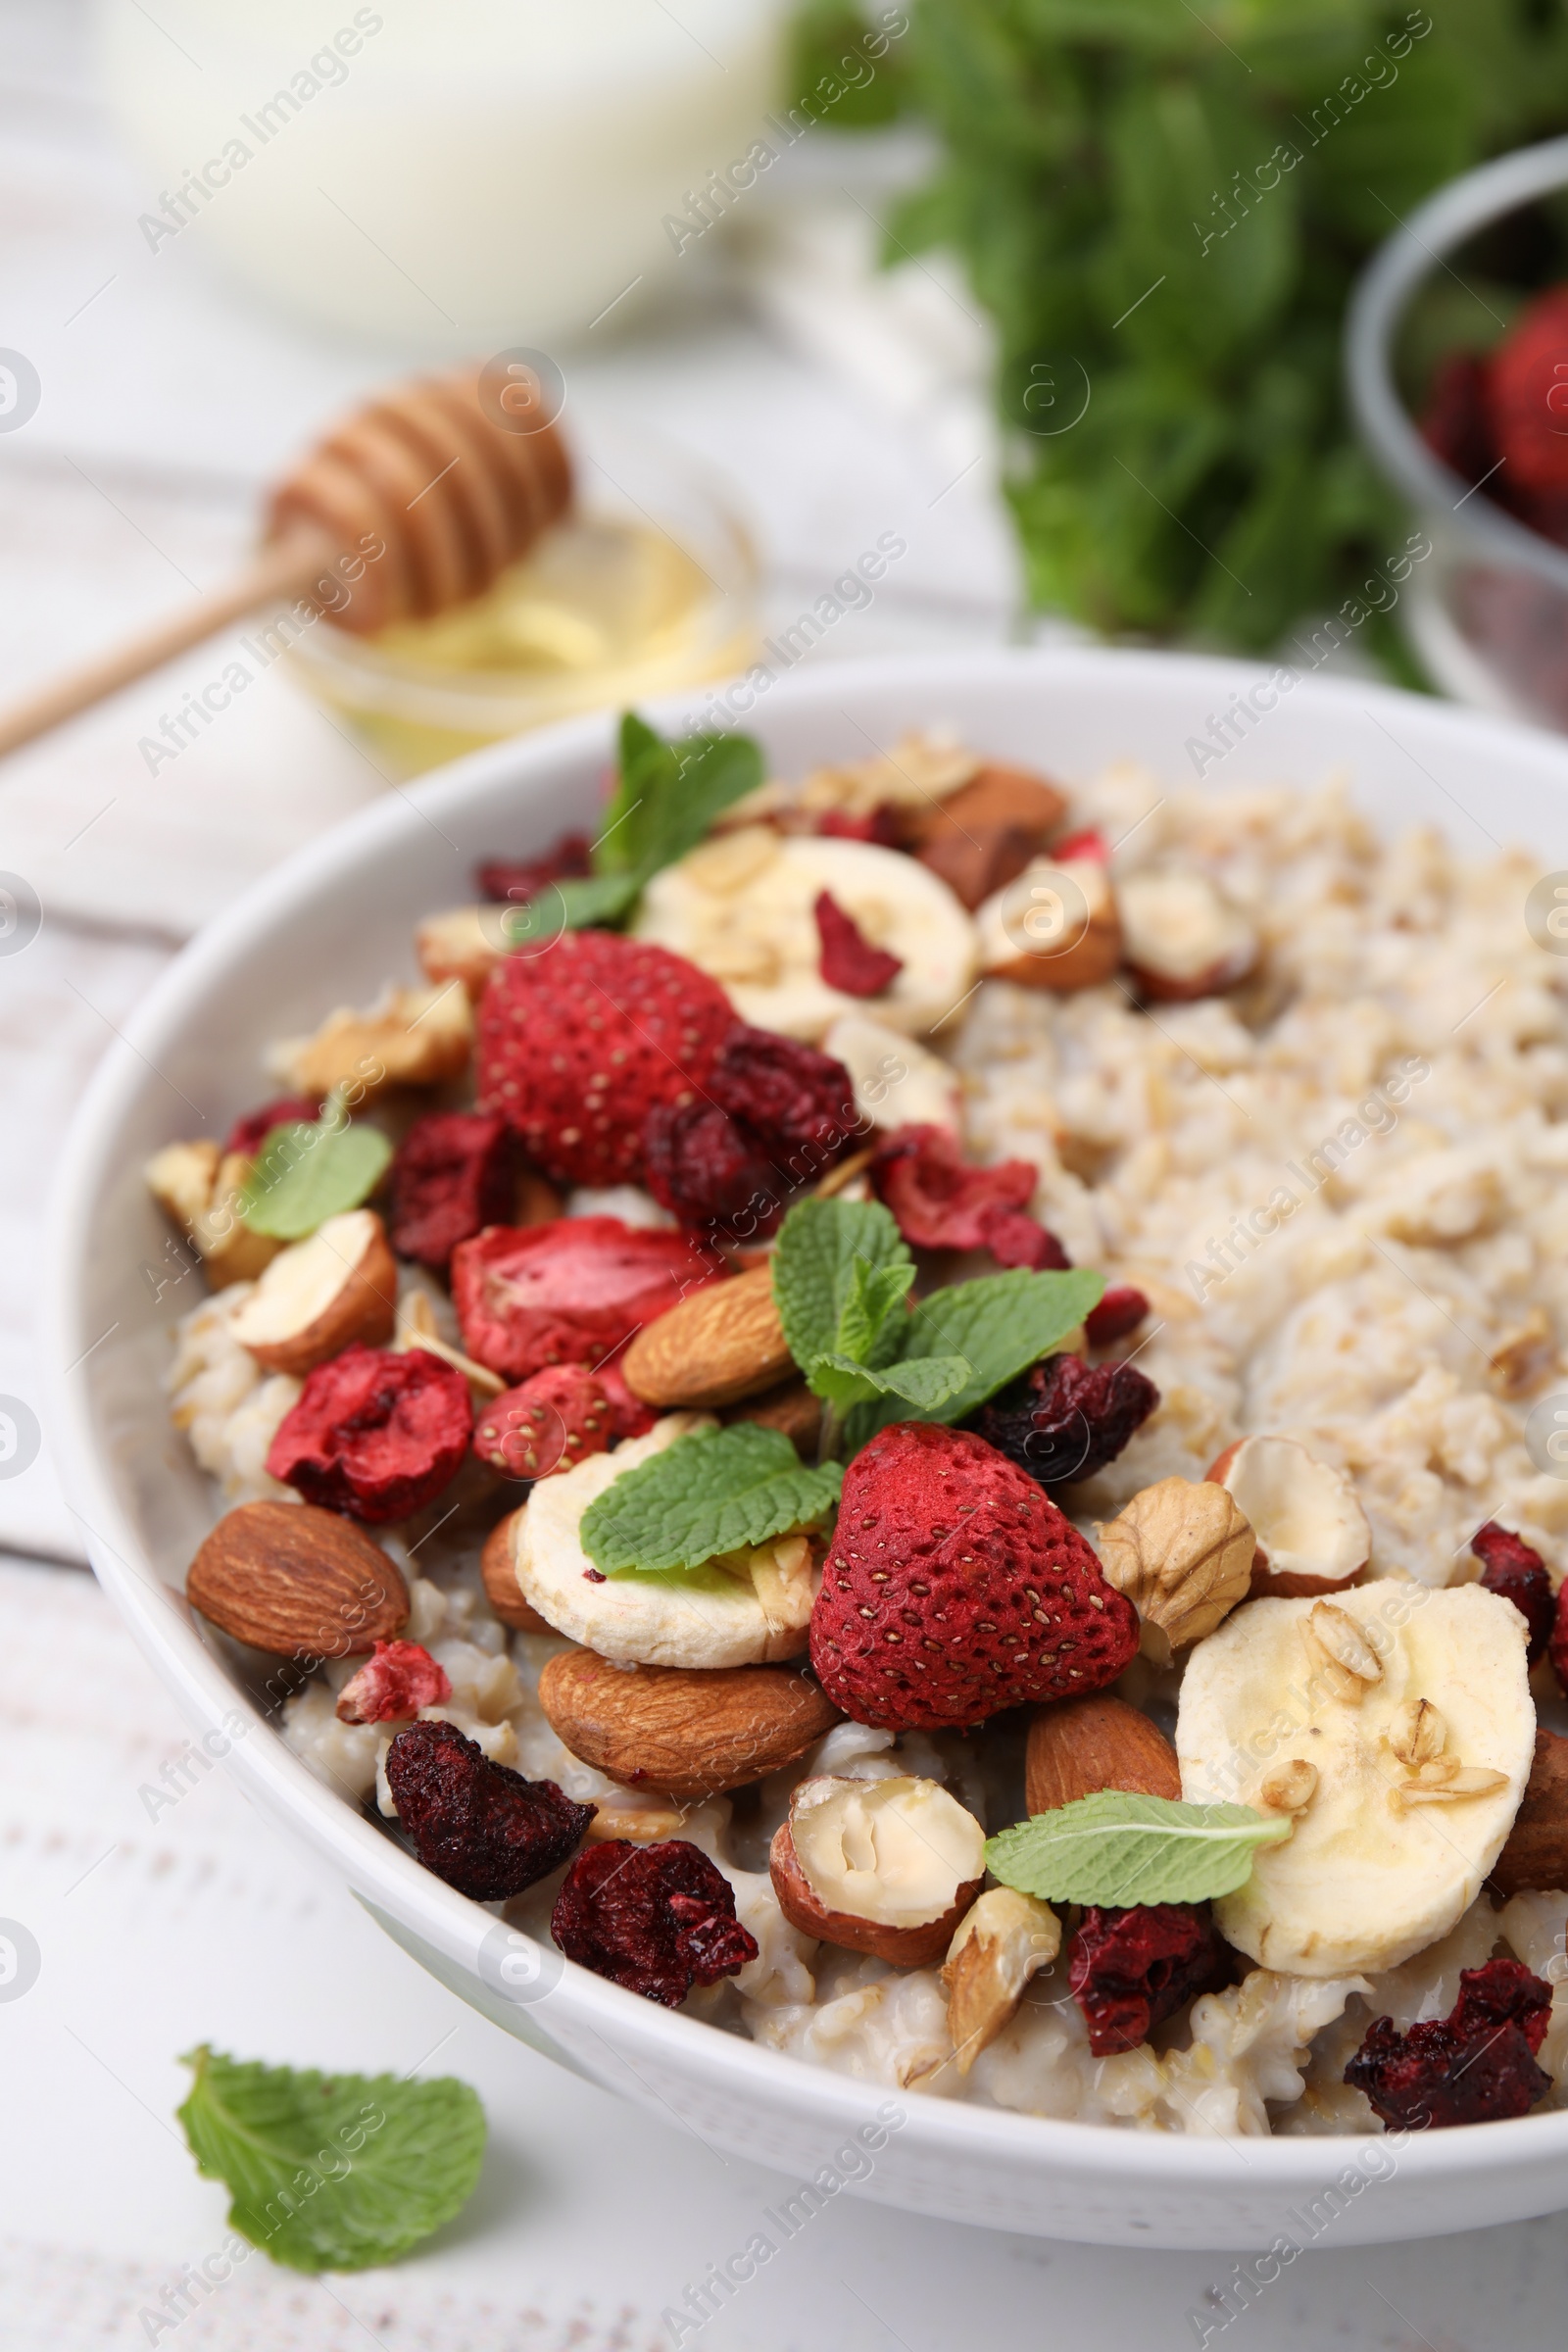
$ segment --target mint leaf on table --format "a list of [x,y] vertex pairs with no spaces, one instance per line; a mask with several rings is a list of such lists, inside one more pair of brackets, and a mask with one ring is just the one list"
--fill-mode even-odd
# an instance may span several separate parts
[[246,1225],[256,1233],[286,1241],[305,1239],[329,1218],[359,1206],[376,1187],[392,1156],[392,1143],[374,1126],[348,1123],[329,1103],[318,1121],[294,1123],[271,1130],[239,1196],[239,1211]]
[[1003,1883],[1040,1899],[1118,1907],[1201,1900],[1235,1891],[1249,1879],[1257,1847],[1287,1840],[1294,1827],[1291,1816],[1266,1816],[1239,1803],[1197,1804],[1117,1790],[1104,1789],[1006,1829],[986,1842],[986,1866]]
[[844,1473],[836,1464],[808,1469],[785,1433],[755,1423],[741,1422],[683,1438],[616,1479],[583,1513],[580,1532],[583,1548],[604,1576],[694,1570],[712,1558],[823,1520],[837,1500]]
[[[1015,1269],[939,1290],[917,1301],[903,1330],[898,1363],[901,1370],[927,1359],[961,1358],[968,1369],[964,1383],[948,1391],[939,1404],[917,1404],[912,1417],[956,1423],[1039,1359],[1079,1324],[1103,1294],[1103,1277],[1090,1268],[1038,1273]],[[859,1406],[851,1419],[848,1435],[852,1448],[864,1444],[887,1421],[911,1416],[886,1401]]]
[[453,2217],[466,2200],[478,2179],[486,2138],[484,2111],[474,2090],[451,2077],[418,2082],[395,2076],[333,2076],[236,2060],[203,2045],[184,2056],[196,2079],[177,2114],[200,2171],[230,2189],[229,2226],[275,2261],[303,2272],[362,2270],[394,2260]]

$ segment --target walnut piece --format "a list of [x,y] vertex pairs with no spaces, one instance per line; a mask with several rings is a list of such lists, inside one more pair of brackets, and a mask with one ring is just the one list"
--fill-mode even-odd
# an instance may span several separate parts
[[1169,1664],[1173,1653],[1206,1637],[1249,1592],[1256,1544],[1252,1528],[1224,1487],[1169,1477],[1137,1494],[1113,1522],[1098,1527],[1103,1574],[1134,1603],[1143,1622],[1142,1649],[1155,1664]]

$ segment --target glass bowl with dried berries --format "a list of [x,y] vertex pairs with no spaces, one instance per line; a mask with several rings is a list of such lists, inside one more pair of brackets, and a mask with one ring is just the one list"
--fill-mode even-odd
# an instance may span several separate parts
[[[680,705],[624,723],[606,808],[606,720],[494,748],[302,852],[184,953],[136,1013],[84,1102],[60,1183],[47,1333],[51,1442],[103,1583],[194,1722],[245,1726],[228,1762],[259,1805],[328,1862],[402,1944],[506,2029],[732,2147],[802,2174],[857,2134],[874,2197],[993,2227],[1118,2244],[1297,2244],[1329,2180],[1342,2244],[1472,2228],[1567,2204],[1568,1627],[1559,1610],[1555,1178],[1565,1009],[1554,938],[1522,918],[1563,856],[1564,753],[1549,739],[1422,700],[1191,658],[1078,652],[887,662],[775,682],[756,705],[757,739],[701,740]],[[1246,708],[1224,758],[1194,759],[1201,714]]]

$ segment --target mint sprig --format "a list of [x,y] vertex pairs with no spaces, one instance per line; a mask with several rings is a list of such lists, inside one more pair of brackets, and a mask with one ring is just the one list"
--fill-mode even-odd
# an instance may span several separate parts
[[[1039,1273],[1016,1269],[937,1290],[916,1303],[901,1335],[898,1368],[903,1373],[923,1362],[961,1362],[965,1376],[935,1404],[916,1404],[912,1417],[956,1423],[1046,1354],[1083,1320],[1104,1292],[1103,1276],[1090,1268]],[[852,1448],[862,1445],[886,1422],[906,1416],[890,1397],[856,1409],[847,1431]]]
[[326,1219],[359,1206],[376,1187],[392,1156],[392,1143],[376,1127],[349,1122],[341,1100],[329,1097],[318,1122],[296,1122],[271,1129],[239,1196],[239,1214],[253,1233],[294,1242],[315,1232]]
[[763,760],[759,745],[747,736],[700,734],[673,741],[662,738],[631,711],[620,720],[619,777],[591,855],[591,875],[561,880],[504,917],[504,927],[514,947],[551,939],[564,928],[612,927],[628,917],[649,879],[698,847],[723,810],[762,782]]
[[419,2082],[394,2076],[334,2076],[235,2060],[202,2045],[183,2057],[195,2076],[192,2088],[177,2114],[199,2170],[230,2188],[229,2226],[277,2262],[303,2272],[362,2270],[394,2260],[453,2217],[466,2200],[478,2179],[486,2138],[484,2111],[474,2090],[452,2077]]
[[823,1520],[837,1501],[844,1472],[836,1463],[812,1469],[803,1465],[790,1439],[780,1431],[748,1421],[685,1437],[622,1475],[587,1507],[580,1524],[580,1541],[596,1568],[607,1577],[699,1569],[712,1558]]
[[1234,1891],[1250,1877],[1257,1848],[1286,1840],[1294,1828],[1291,1816],[1266,1816],[1239,1803],[1197,1804],[1106,1788],[1008,1828],[987,1841],[987,1868],[1004,1884],[1043,1900],[1121,1907],[1168,1902],[1195,1902]]

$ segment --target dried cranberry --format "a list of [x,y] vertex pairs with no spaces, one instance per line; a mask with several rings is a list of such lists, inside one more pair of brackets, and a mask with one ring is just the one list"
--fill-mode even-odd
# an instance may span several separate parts
[[588,1455],[608,1451],[617,1432],[615,1411],[602,1380],[585,1365],[550,1365],[493,1399],[479,1414],[474,1430],[473,1452],[488,1466],[512,1478],[533,1480],[568,1470]]
[[404,1519],[435,1497],[451,1482],[466,1455],[473,1422],[467,1381],[454,1366],[422,1348],[400,1352],[371,1348],[357,1342],[308,1375],[301,1396],[279,1425],[266,1459],[270,1475],[293,1486],[309,1501],[374,1525]]
[[1150,1302],[1145,1293],[1131,1285],[1110,1286],[1085,1319],[1085,1332],[1091,1345],[1103,1348],[1130,1334],[1150,1313]]
[[525,1228],[495,1227],[457,1247],[452,1259],[453,1294],[466,1348],[478,1361],[517,1382],[550,1363],[602,1363],[643,1325],[669,1310],[690,1291],[726,1272],[721,1260],[688,1234],[633,1228],[612,1216],[564,1218]]
[[1046,1485],[1086,1480],[1114,1459],[1159,1402],[1159,1391],[1132,1365],[1118,1363],[1090,1367],[1080,1355],[1057,1354],[1046,1359],[980,1407],[963,1423]]
[[1061,1269],[1070,1263],[1058,1241],[1024,1210],[1039,1182],[1033,1165],[1014,1158],[983,1169],[967,1165],[955,1136],[936,1124],[900,1127],[879,1146],[869,1173],[874,1190],[895,1216],[905,1239],[919,1248],[962,1250],[989,1249],[1003,1265]]
[[344,1723],[368,1723],[413,1718],[424,1707],[441,1704],[451,1697],[452,1686],[447,1672],[422,1644],[400,1639],[392,1642],[376,1641],[372,1657],[357,1670],[338,1694],[335,1712]]
[[441,1269],[447,1265],[453,1249],[487,1226],[506,1220],[514,1200],[514,1142],[508,1123],[498,1115],[454,1111],[428,1114],[416,1122],[397,1149],[391,1166],[390,1242],[399,1255]]
[[539,858],[521,860],[493,858],[482,861],[475,870],[475,885],[482,900],[525,904],[551,884],[562,879],[586,876],[591,870],[590,843],[586,834],[566,833]]
[[1362,2090],[1385,2125],[1411,2131],[1523,2116],[1552,2088],[1551,2080],[1535,2061],[1550,2022],[1551,1988],[1517,1960],[1497,1957],[1479,1969],[1461,1971],[1459,1996],[1447,2019],[1417,2022],[1401,2034],[1387,2015],[1375,2020],[1344,2074],[1345,2082]]
[[799,1182],[810,1181],[844,1154],[864,1124],[856,1104],[853,1080],[843,1063],[806,1044],[739,1023],[727,1035],[705,1084],[708,1097],[757,1136],[778,1167]]
[[669,2007],[678,2007],[695,1984],[706,1985],[734,1973],[759,1954],[758,1942],[736,1918],[734,1888],[713,1863],[690,1841],[673,1840],[639,1846],[624,1840],[605,1840],[582,1851],[568,1871],[554,1908],[551,1931],[560,1949],[569,1958],[623,1986]]
[[1471,1548],[1485,1565],[1480,1582],[1484,1588],[1511,1601],[1524,1617],[1530,1632],[1526,1660],[1532,1666],[1545,1649],[1556,1622],[1557,1601],[1542,1555],[1516,1534],[1489,1520],[1473,1536]]
[[903,968],[902,959],[868,942],[851,914],[825,890],[818,894],[813,908],[820,944],[819,971],[826,986],[857,998],[870,998],[885,992]]
[[747,1129],[713,1102],[698,1101],[679,1105],[656,1104],[647,1112],[642,1137],[647,1186],[657,1200],[684,1223],[711,1227],[743,1238],[772,1232],[782,1213],[785,1185]]
[[853,815],[841,810],[828,810],[818,819],[817,832],[824,837],[855,840],[892,849],[906,847],[906,827],[903,813],[897,803],[881,802],[867,813]]
[[1134,2049],[1192,1997],[1224,1982],[1229,1960],[1206,1904],[1163,1903],[1120,1909],[1088,1906],[1069,1947],[1069,1984],[1088,2025],[1091,2051],[1097,2058]]
[[257,1157],[270,1134],[277,1127],[298,1123],[316,1124],[319,1117],[320,1098],[301,1096],[276,1099],[243,1116],[235,1122],[223,1146],[223,1155],[237,1154],[250,1158]]
[[518,1894],[561,1866],[579,1844],[597,1808],[568,1799],[554,1781],[533,1782],[489,1758],[454,1725],[441,1721],[416,1721],[395,1736],[386,1755],[386,1774],[401,1824],[420,1862],[457,1890],[482,1902]]

